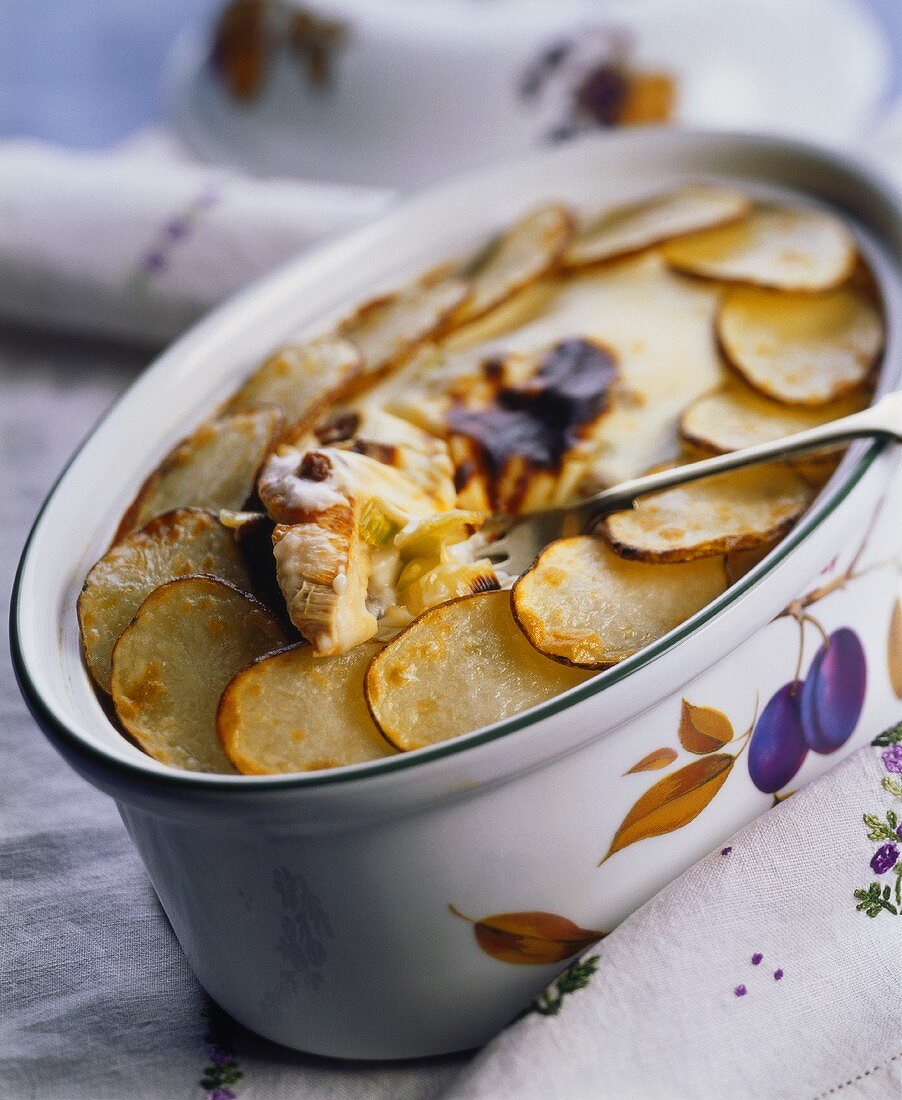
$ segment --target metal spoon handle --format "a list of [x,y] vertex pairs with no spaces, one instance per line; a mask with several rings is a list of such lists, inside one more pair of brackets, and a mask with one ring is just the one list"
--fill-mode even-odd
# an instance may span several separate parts
[[592,527],[597,518],[609,512],[627,508],[639,497],[715,474],[783,458],[864,437],[882,437],[902,442],[902,391],[886,395],[874,405],[859,412],[790,436],[625,481],[581,502],[579,506]]

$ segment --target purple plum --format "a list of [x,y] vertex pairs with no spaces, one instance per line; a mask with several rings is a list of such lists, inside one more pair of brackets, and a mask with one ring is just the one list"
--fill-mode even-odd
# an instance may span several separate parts
[[813,751],[822,754],[834,753],[847,741],[854,731],[862,710],[866,689],[866,658],[860,639],[854,631],[848,628],[841,628],[830,635],[815,654],[800,696],[800,709],[803,734],[806,742]]
[[755,725],[749,748],[748,764],[750,777],[757,788],[766,793],[775,793],[787,785],[799,770],[807,754],[808,748],[803,734],[799,706],[801,684],[791,681],[780,688],[768,702]]

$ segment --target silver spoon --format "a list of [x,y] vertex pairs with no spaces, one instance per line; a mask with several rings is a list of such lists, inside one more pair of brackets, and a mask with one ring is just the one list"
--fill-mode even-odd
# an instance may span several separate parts
[[489,518],[482,530],[490,536],[496,531],[500,534],[489,546],[487,555],[493,563],[515,578],[523,573],[547,544],[559,538],[591,532],[608,513],[628,509],[640,497],[712,475],[786,457],[863,437],[881,437],[902,443],[902,391],[886,395],[872,406],[857,413],[790,436],[625,481],[577,503],[517,517],[496,515]]

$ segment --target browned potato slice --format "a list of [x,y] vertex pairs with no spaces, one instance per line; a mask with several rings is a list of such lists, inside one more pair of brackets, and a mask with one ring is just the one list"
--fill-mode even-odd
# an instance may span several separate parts
[[662,195],[605,210],[586,222],[564,254],[564,263],[570,267],[579,267],[634,253],[680,235],[714,227],[733,221],[747,213],[751,205],[747,197],[732,189],[704,183],[691,183]]
[[723,453],[774,440],[812,428],[858,411],[867,404],[867,396],[861,393],[811,409],[787,406],[769,399],[742,385],[732,384],[695,402],[682,415],[680,426],[680,437],[687,443],[709,453]]
[[192,576],[171,581],[154,590],[144,601],[134,619],[115,645],[112,664],[112,694],[118,718],[142,749],[158,761],[176,767],[205,772],[233,772],[216,734],[216,711],[222,691],[239,670],[257,658],[284,645],[286,639],[274,616],[252,597],[226,582],[207,577]]
[[713,279],[742,282],[789,291],[820,291],[836,287],[852,273],[856,260],[855,242],[844,223],[832,214],[808,208],[789,208],[761,205],[740,221],[673,240],[663,246],[665,260],[677,270]]
[[285,416],[286,431],[295,434],[310,425],[341,393],[346,386],[361,370],[362,356],[358,348],[348,340],[327,336],[303,345],[289,345],[276,352],[248,377],[227,405],[227,411],[233,413],[271,404],[280,406]]
[[734,289],[724,300],[717,319],[718,337],[728,360],[751,386],[778,401],[796,405],[823,405],[862,386],[883,345],[883,323],[877,309],[862,289],[851,285],[822,294],[782,293],[750,287]]
[[616,555],[598,538],[581,536],[552,542],[516,584],[512,593],[514,614],[525,635],[538,650],[561,661],[587,668],[606,668],[632,655],[683,622],[725,590],[727,581],[721,557],[673,565],[660,565],[628,561]]
[[475,730],[527,709],[584,681],[587,674],[566,668],[541,656],[527,643],[511,617],[509,592],[493,591],[446,602],[425,612],[373,659],[365,680],[366,698],[374,718],[388,740],[402,751],[417,749]]
[[338,335],[354,343],[363,355],[363,374],[368,377],[385,373],[428,340],[437,336],[446,328],[450,317],[470,293],[468,284],[462,279],[447,277],[436,280],[424,279],[393,293],[367,302],[339,326]]
[[239,771],[246,774],[266,774],[318,770],[383,758],[395,753],[374,724],[364,700],[363,681],[369,663],[382,647],[369,641],[336,658],[317,657],[308,646],[297,646],[263,658],[237,674],[222,694],[216,721],[218,733],[228,755]]
[[561,205],[551,204],[532,210],[507,230],[479,257],[479,261],[469,273],[472,292],[454,319],[459,323],[470,322],[487,313],[556,266],[573,232],[573,219],[569,211]]
[[114,645],[150,592],[166,582],[188,574],[210,574],[244,588],[249,588],[249,577],[244,558],[233,533],[221,524],[213,512],[197,509],[178,509],[158,517],[114,546],[89,572],[78,599],[77,609],[85,660],[95,681],[106,693],[111,691],[111,658]]
[[612,548],[621,556],[648,562],[682,562],[750,547],[779,538],[787,531],[812,499],[812,488],[786,465],[769,464],[729,472],[666,490],[639,500],[632,511],[615,513],[605,520],[601,529]]
[[121,522],[116,536],[117,540],[156,516],[176,508],[192,506],[216,509],[239,510],[251,494],[257,472],[279,435],[283,421],[282,413],[274,406],[239,413],[203,423],[194,433],[175,447],[145,482]]

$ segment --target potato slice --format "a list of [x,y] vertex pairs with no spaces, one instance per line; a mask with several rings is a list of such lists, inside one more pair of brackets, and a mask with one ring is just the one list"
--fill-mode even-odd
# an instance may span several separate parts
[[581,267],[641,251],[675,237],[728,223],[749,212],[751,204],[747,197],[732,189],[704,183],[691,183],[667,193],[606,210],[588,220],[564,254],[563,261],[567,267]]
[[586,680],[586,674],[560,666],[537,653],[526,641],[511,617],[509,592],[493,591],[453,600],[426,611],[374,658],[366,675],[365,690],[371,713],[387,739],[401,751],[417,749],[469,732],[521,712]]
[[455,317],[455,323],[468,323],[486,314],[555,267],[573,232],[573,217],[562,205],[550,204],[530,211],[481,252],[467,272],[472,292]]
[[394,750],[376,728],[364,701],[363,683],[368,664],[381,649],[381,645],[367,641],[340,657],[318,658],[308,646],[296,646],[263,658],[239,673],[226,687],[220,702],[216,720],[218,733],[226,752],[238,770],[245,774],[267,774],[319,770],[383,758],[394,754]]
[[119,720],[143,750],[161,763],[196,771],[229,773],[234,770],[216,735],[216,711],[222,691],[238,671],[257,658],[285,645],[285,637],[274,616],[254,598],[226,582],[209,577],[189,576],[159,586],[145,599],[133,621],[116,643],[112,663],[112,696]]
[[793,405],[823,405],[862,386],[883,345],[884,333],[880,313],[862,288],[849,286],[822,294],[782,293],[752,287],[735,289],[724,299],[716,321],[720,344],[728,360],[751,386],[776,400]]
[[251,585],[248,570],[233,532],[222,525],[213,512],[197,509],[178,509],[158,517],[114,546],[89,572],[78,599],[77,610],[84,655],[89,670],[97,684],[108,694],[111,690],[111,658],[114,645],[150,592],[166,582],[188,574],[210,574],[246,589]]
[[363,357],[362,375],[367,378],[386,373],[425,342],[440,335],[447,328],[449,319],[470,293],[469,284],[463,279],[447,277],[436,280],[427,278],[386,296],[371,300],[360,307],[339,326],[337,335],[357,345]]
[[514,586],[512,597],[514,616],[532,645],[552,658],[586,668],[604,669],[626,658],[676,627],[724,591],[728,582],[721,557],[673,565],[660,565],[627,561],[613,553],[600,538],[581,536],[552,542]]
[[723,453],[770,441],[816,427],[860,410],[867,404],[867,396],[861,393],[811,409],[786,406],[761,395],[743,385],[731,384],[694,402],[683,414],[680,424],[680,436],[686,443],[709,453]]
[[227,404],[227,412],[234,413],[271,404],[280,406],[285,416],[286,434],[294,435],[310,426],[343,391],[362,368],[362,353],[351,341],[327,335],[307,344],[286,346],[277,351],[249,376]]
[[116,535],[116,541],[157,516],[176,508],[194,506],[205,508],[239,510],[252,493],[257,472],[279,436],[283,422],[281,410],[270,406],[238,413],[203,423],[194,433],[175,447],[145,482],[121,522]]
[[741,549],[747,549],[778,538],[786,533],[814,496],[811,487],[785,464],[768,464],[717,475],[651,495],[638,501],[632,511],[614,513],[603,522],[601,530],[610,545],[620,556],[648,562],[682,562]]
[[819,291],[836,287],[852,273],[856,262],[856,249],[852,235],[840,219],[826,212],[808,208],[791,208],[762,205],[740,221],[673,240],[662,246],[666,261],[677,270],[712,279],[743,282],[782,290]]

